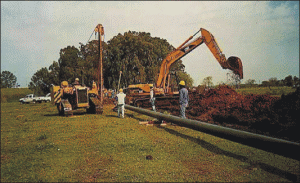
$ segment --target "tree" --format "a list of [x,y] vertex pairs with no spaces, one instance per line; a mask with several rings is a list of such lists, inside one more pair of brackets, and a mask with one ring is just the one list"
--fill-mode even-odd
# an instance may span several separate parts
[[234,72],[231,72],[227,73],[227,81],[228,85],[233,86],[235,86],[237,88],[241,87],[240,86],[241,81],[240,77],[236,74],[232,73]]
[[[153,83],[157,80],[160,67],[163,60],[167,55],[169,53],[175,49],[164,39],[151,37],[150,33],[130,31],[123,34],[125,35],[119,34],[106,43],[103,42],[102,58],[103,62],[103,72],[104,86],[107,88],[118,88],[119,72],[122,71],[121,84],[120,82],[121,87],[128,86],[129,84],[142,83]],[[39,88],[39,91],[49,91],[43,87],[49,87],[49,84],[60,85],[60,81],[67,81],[72,84],[77,77],[88,86],[91,86],[92,81],[98,81],[99,51],[99,43],[97,39],[89,42],[85,45],[81,43],[79,49],[73,46],[68,46],[60,50],[60,57],[56,63],[55,60],[49,68],[49,71],[45,68],[37,72],[32,78],[31,87],[36,89]],[[170,67],[170,73],[182,72],[180,77],[186,79],[188,84],[192,85],[193,82],[190,76],[183,71],[185,67],[180,59]],[[178,83],[177,81],[170,79],[170,85],[177,87]],[[38,78],[39,74],[43,76],[42,78]]]
[[[82,45],[80,47],[80,56],[79,54],[80,60],[78,65],[78,69],[82,72],[81,79],[83,79],[84,80],[86,85],[90,86],[93,80],[97,82],[98,84],[98,80],[99,52],[99,42],[98,40],[94,40],[89,42],[89,43],[85,45],[81,43],[78,44]],[[108,73],[108,68],[110,65],[107,60],[107,47],[108,47],[106,43],[102,41],[102,52],[103,76],[104,84],[106,88],[109,88],[108,84],[110,83],[110,77]]]
[[293,86],[294,82],[293,83],[293,79],[291,75],[287,76],[284,80],[284,85],[287,86],[291,86],[289,87]]
[[81,76],[81,73],[79,69],[78,70],[79,63],[81,59],[80,57],[80,53],[79,49],[78,49],[73,46],[67,46],[67,48],[61,49],[60,52],[60,58],[58,59],[59,69],[59,80],[62,81],[67,81],[70,83],[74,82],[75,78],[76,78]]
[[49,82],[51,82],[51,84],[56,85],[60,85],[60,81],[61,83],[59,76],[60,68],[58,62],[54,61],[53,62],[49,67],[49,76],[48,74],[49,78]]
[[299,87],[300,85],[300,81],[298,77],[294,76],[293,83],[294,83],[294,87]]
[[209,77],[204,78],[202,83],[206,88],[210,88],[213,84],[212,80],[212,76],[207,76]]
[[31,81],[29,84],[29,89],[33,90],[36,95],[43,95],[49,93],[50,91],[51,84],[53,83],[50,76],[50,73],[49,73],[47,68],[45,67],[39,70],[32,76]]
[[15,86],[17,79],[17,78],[14,74],[9,71],[2,71],[1,76],[1,88],[10,88],[14,86]]
[[[111,83],[105,82],[104,84],[109,87],[116,88],[118,84],[119,72],[122,71],[122,76],[120,86],[128,86],[129,84],[142,83],[152,83],[156,81],[158,77],[159,70],[162,62],[169,52],[173,51],[174,47],[169,44],[166,40],[155,37],[156,38],[151,37],[150,33],[130,31],[123,34],[125,35],[119,34],[111,39],[108,43],[107,47],[107,51],[104,55],[108,58],[104,58],[105,62],[105,69],[104,74],[107,78],[111,78]],[[170,71],[177,71],[184,70],[184,66],[181,60],[179,60],[175,63],[174,63],[170,69]]]
[[279,82],[276,77],[273,77],[269,79],[269,86],[278,86],[279,84]]
[[248,79],[245,83],[246,85],[250,85],[251,86],[255,84],[257,82],[253,79]]

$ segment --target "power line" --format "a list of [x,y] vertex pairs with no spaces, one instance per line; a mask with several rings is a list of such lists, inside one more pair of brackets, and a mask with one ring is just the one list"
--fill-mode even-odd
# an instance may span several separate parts
[[91,35],[86,44],[88,43],[93,34],[95,30],[94,29]]

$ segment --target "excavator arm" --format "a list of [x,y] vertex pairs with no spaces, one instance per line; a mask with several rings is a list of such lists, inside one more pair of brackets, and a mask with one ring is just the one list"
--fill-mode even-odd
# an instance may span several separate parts
[[[171,65],[180,59],[199,46],[204,43],[205,43],[212,53],[223,69],[229,69],[231,70],[242,79],[243,77],[243,71],[242,64],[241,60],[237,57],[232,56],[232,57],[227,58],[229,59],[227,61],[226,58],[213,36],[210,32],[202,28],[192,36],[187,39],[186,41],[173,51],[167,55],[167,56],[162,62],[162,63],[156,85],[157,88],[163,88],[165,91],[166,83],[166,79],[169,73]],[[188,43],[194,36],[200,32],[201,31],[202,36],[199,37]]]

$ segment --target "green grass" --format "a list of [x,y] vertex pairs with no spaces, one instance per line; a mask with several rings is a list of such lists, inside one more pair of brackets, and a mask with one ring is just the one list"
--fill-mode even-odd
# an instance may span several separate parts
[[252,94],[267,94],[280,97],[283,93],[285,95],[289,93],[295,92],[296,90],[295,88],[289,87],[283,86],[285,87],[257,87],[245,88],[237,89],[236,91],[241,94],[245,95]]
[[[112,111],[113,105],[105,106],[103,115],[88,115],[80,111],[72,117],[59,117],[55,106],[51,103],[32,104],[22,105],[17,102],[1,103],[1,182],[77,182],[90,181],[105,182],[188,182],[288,182],[294,180],[299,173],[299,161],[280,156],[190,129],[172,125],[162,126],[153,126],[139,125],[139,121],[143,121],[152,118],[127,110],[124,119],[117,118],[117,113]],[[147,160],[146,155],[151,155],[154,160]]]
[[33,91],[27,88],[1,88],[1,103],[8,102],[20,101],[19,100],[19,99],[27,95],[28,94],[34,93],[33,92]]

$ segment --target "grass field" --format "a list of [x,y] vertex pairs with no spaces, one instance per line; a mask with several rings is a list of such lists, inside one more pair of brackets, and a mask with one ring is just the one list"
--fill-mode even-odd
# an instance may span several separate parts
[[257,87],[245,88],[237,89],[236,91],[241,94],[245,95],[252,94],[267,94],[280,97],[283,93],[285,95],[289,93],[295,92],[296,90],[295,88],[289,87],[283,86],[285,87]]
[[[111,110],[114,106],[110,105],[104,107],[104,113],[100,115],[85,114],[84,111],[79,111],[72,117],[61,117],[52,103],[31,104],[23,105],[16,102],[1,102],[1,182],[76,182],[92,181],[103,182],[189,182],[193,181],[206,182],[293,182],[299,174],[299,161],[287,158],[220,138],[186,128],[171,125],[163,126],[153,126],[139,125],[139,121],[144,121],[152,118],[126,110],[125,119],[117,118],[117,114]],[[152,161],[145,158],[149,155],[153,157]]]
[[27,88],[1,88],[1,103],[6,102],[10,102],[19,101],[19,99],[27,95],[28,94],[34,93],[33,92],[33,91]]

